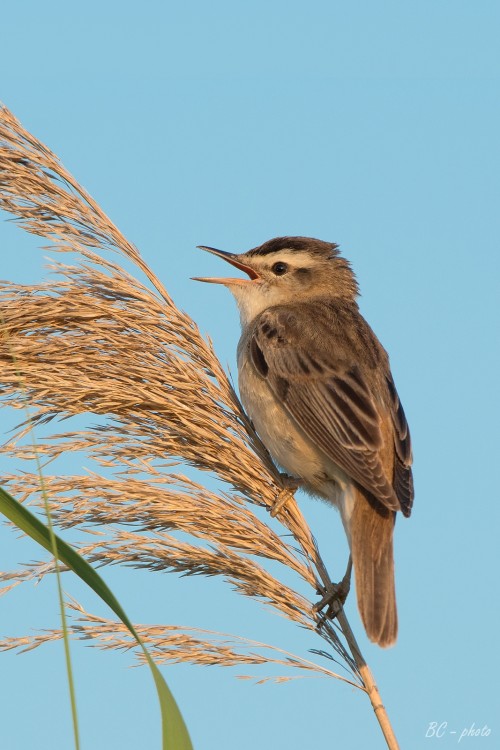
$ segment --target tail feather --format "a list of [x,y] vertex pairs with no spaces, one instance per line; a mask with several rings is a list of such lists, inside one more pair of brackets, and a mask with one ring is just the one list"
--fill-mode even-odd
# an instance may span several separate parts
[[369,639],[383,647],[392,646],[396,640],[398,627],[395,593],[393,549],[393,533],[395,518],[395,513],[382,506],[376,499],[361,490],[357,490],[350,524],[351,550],[355,574],[358,606]]

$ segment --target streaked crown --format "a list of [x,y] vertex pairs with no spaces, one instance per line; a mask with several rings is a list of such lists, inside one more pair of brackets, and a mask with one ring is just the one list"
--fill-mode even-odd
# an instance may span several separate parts
[[299,236],[292,236],[290,237],[278,237],[270,240],[257,247],[253,248],[245,254],[249,256],[263,256],[285,250],[304,252],[327,259],[331,259],[340,256],[337,244],[323,241],[318,239]]

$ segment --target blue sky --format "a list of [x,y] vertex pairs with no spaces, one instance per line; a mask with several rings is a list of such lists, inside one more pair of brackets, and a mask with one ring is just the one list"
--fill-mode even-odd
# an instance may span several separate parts
[[[0,98],[33,133],[52,148],[143,255],[180,306],[212,337],[222,362],[234,371],[239,322],[233,301],[224,289],[193,285],[190,276],[220,273],[218,261],[195,250],[199,243],[241,252],[274,236],[300,234],[337,242],[356,270],[362,292],[361,309],[390,354],[394,377],[406,410],[414,441],[416,500],[411,520],[399,519],[395,534],[400,635],[396,647],[385,652],[365,642],[352,598],[346,607],[403,747],[418,750],[439,742],[425,736],[430,722],[448,723],[438,748],[454,747],[464,728],[490,726],[491,735],[466,740],[478,748],[496,748],[500,731],[496,693],[498,610],[498,330],[500,126],[498,4],[454,2],[263,3],[99,3],[89,0],[85,5],[29,2],[3,8],[0,56]],[[367,700],[340,683],[318,679],[260,686],[236,680],[233,671],[182,666],[163,669],[189,726],[196,749],[307,748],[313,745],[384,748]],[[104,569],[104,575],[135,622],[182,622],[247,635],[303,654],[319,644],[306,634],[216,581]],[[129,669],[130,655],[98,652],[77,643],[73,650],[84,749],[159,747],[159,719],[155,696],[146,670]],[[1,711],[0,747],[70,748],[72,739],[61,647],[57,644],[27,655],[0,654],[4,691]],[[35,587],[25,585],[0,600],[1,633],[22,635],[32,628],[57,626],[56,596],[50,581]],[[44,278],[43,250],[12,223],[1,222],[2,278],[30,282]],[[330,568],[342,574],[346,544],[337,514],[303,495],[300,502]],[[2,529],[0,568],[39,557],[34,546]],[[65,587],[94,611],[101,611],[78,584]]]

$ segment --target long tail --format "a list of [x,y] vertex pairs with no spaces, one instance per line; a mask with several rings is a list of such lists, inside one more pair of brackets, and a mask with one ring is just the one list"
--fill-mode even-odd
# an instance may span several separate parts
[[382,506],[374,497],[360,490],[356,490],[356,496],[350,523],[351,551],[355,574],[358,608],[369,639],[383,647],[393,646],[397,637],[398,626],[395,593],[393,549],[393,533],[395,518],[395,513]]

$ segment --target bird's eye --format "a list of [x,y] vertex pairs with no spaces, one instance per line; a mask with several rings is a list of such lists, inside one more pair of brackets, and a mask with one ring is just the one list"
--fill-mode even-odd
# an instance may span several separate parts
[[275,275],[280,276],[285,274],[288,270],[288,266],[286,263],[282,262],[277,262],[272,266],[272,270]]

